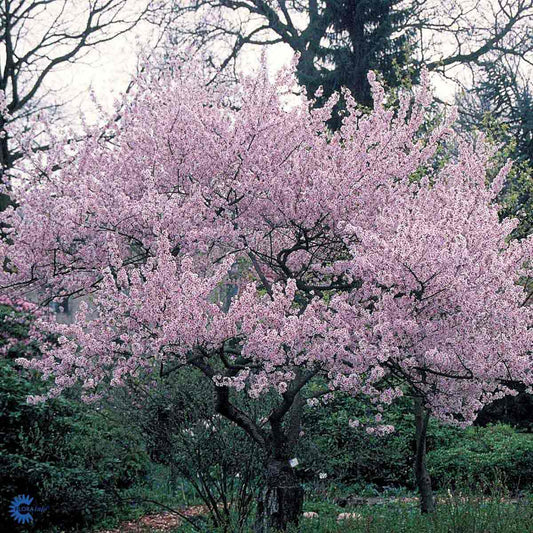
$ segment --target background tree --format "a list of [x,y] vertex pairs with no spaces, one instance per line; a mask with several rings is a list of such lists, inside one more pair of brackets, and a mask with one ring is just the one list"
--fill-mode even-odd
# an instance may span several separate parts
[[306,29],[309,33],[309,42],[301,45],[298,67],[298,77],[300,84],[306,87],[311,96],[322,86],[326,98],[343,87],[348,88],[358,103],[368,107],[372,105],[371,91],[367,76],[370,69],[380,72],[389,87],[397,87],[406,82],[410,76],[409,67],[412,61],[412,32],[402,30],[409,14],[407,10],[400,7],[400,1],[381,0],[376,2],[364,0],[334,0],[325,3],[323,10]]
[[[490,151],[461,142],[456,156],[443,157],[451,131],[446,121],[428,132],[425,117],[431,101],[426,84],[412,101],[409,93],[401,97],[398,114],[386,109],[383,88],[372,79],[374,112],[361,117],[354,101],[347,97],[347,115],[337,133],[327,133],[325,124],[336,101],[332,98],[325,108],[311,110],[305,97],[288,108],[283,101],[294,93],[295,78],[285,71],[272,84],[265,69],[236,88],[199,84],[193,63],[142,77],[134,97],[125,106],[120,124],[111,119],[112,142],[100,135],[87,135],[68,164],[62,146],[44,154],[30,151],[25,168],[36,180],[18,183],[14,194],[24,210],[9,208],[1,217],[14,244],[0,243],[0,255],[6,266],[0,277],[4,290],[38,289],[45,299],[86,295],[92,304],[82,306],[73,325],[49,324],[59,336],[59,345],[44,346],[44,357],[20,362],[55,380],[49,393],[32,401],[56,396],[70,387],[78,387],[87,401],[96,401],[114,388],[157,374],[164,376],[179,368],[199,370],[213,390],[216,412],[240,427],[264,451],[265,486],[259,508],[258,529],[285,528],[301,515],[303,492],[293,468],[294,451],[300,436],[299,404],[338,390],[373,398],[376,410],[374,432],[390,432],[381,412],[406,390],[414,395],[422,417],[429,413],[446,422],[468,424],[485,402],[508,392],[501,379],[530,380],[531,308],[522,304],[529,298],[519,281],[530,275],[531,240],[507,243],[513,221],[499,221],[493,200],[505,175],[505,167],[489,190],[486,185]],[[265,418],[257,419],[234,399],[241,392],[258,401],[271,392],[275,402]],[[228,308],[215,297],[226,282],[239,287]],[[235,263],[242,273],[236,281],[230,276]]]
[[[205,51],[217,75],[229,67],[235,68],[235,61],[243,49],[253,45],[259,46],[283,43],[299,54],[297,70],[299,82],[312,96],[321,85],[326,99],[343,86],[348,87],[357,101],[368,107],[372,102],[367,76],[370,69],[379,71],[390,86],[395,87],[410,79],[410,73],[413,31],[405,27],[412,12],[398,0],[329,0],[325,2],[266,2],[262,0],[247,2],[222,2],[213,4],[206,2],[174,2],[172,8],[176,16],[176,24],[171,27],[170,42],[176,46],[191,45]],[[225,42],[226,56],[212,52]]]
[[491,141],[500,146],[498,157],[502,159],[510,158],[514,161],[510,176],[502,192],[502,216],[515,216],[520,220],[520,224],[512,234],[516,237],[521,238],[529,234],[533,227],[533,179],[532,175],[533,163],[533,95],[530,75],[521,66],[521,61],[514,57],[509,58],[498,54],[493,54],[488,61],[481,63],[478,69],[478,83],[471,91],[459,95],[458,102],[461,113],[461,127],[466,131],[483,131]]
[[[59,68],[80,60],[94,47],[107,42],[132,29],[152,9],[152,2],[148,0],[136,4],[134,10],[128,0],[89,0],[82,2],[70,0],[4,0],[0,5],[0,90],[5,96],[2,106],[4,112],[0,118],[0,184],[8,186],[6,172],[22,154],[11,144],[9,135],[6,131],[5,112],[9,114],[10,122],[24,120],[38,112],[61,105],[55,93],[53,99],[47,98],[50,87],[45,84],[48,76]],[[4,191],[0,191],[0,211],[9,204],[9,195]]]
[[412,4],[415,14],[411,21],[412,25],[418,32],[419,40],[420,64],[424,65],[431,71],[436,71],[455,82],[460,80],[458,69],[468,69],[472,75],[480,65],[491,60],[491,54],[496,53],[503,57],[517,59],[521,62],[531,64],[533,48],[533,42],[531,38],[531,22],[533,15],[533,2],[529,0],[451,0],[437,1],[415,0]]
[[366,77],[369,70],[378,70],[391,87],[409,83],[422,64],[457,83],[459,68],[466,67],[473,69],[495,52],[530,62],[532,49],[531,30],[533,7],[531,0],[479,0],[455,1],[411,0],[407,2],[392,0],[369,1],[365,0],[311,0],[303,2],[290,0],[202,1],[176,0],[172,6],[177,19],[171,35],[171,42],[178,45],[185,44],[204,51],[218,72],[234,65],[234,61],[245,48],[283,43],[299,54],[298,70],[300,83],[308,88],[311,95],[321,83],[327,96],[343,85],[349,88],[357,101],[365,105],[370,105],[370,92]]

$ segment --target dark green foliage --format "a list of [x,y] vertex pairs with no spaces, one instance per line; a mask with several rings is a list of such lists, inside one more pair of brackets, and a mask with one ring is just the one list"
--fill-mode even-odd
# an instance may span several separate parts
[[335,399],[322,406],[315,408],[307,408],[304,417],[304,435],[301,452],[303,457],[302,470],[307,480],[311,481],[318,479],[319,473],[326,473],[328,478],[347,486],[354,485],[360,487],[369,484],[381,487],[393,485],[413,487],[412,470],[412,457],[414,442],[414,418],[408,405],[392,410],[386,422],[395,425],[397,431],[391,435],[379,437],[367,434],[363,428],[350,428],[349,419],[358,419],[371,418],[372,412],[364,402],[346,396],[338,395]]
[[490,61],[482,64],[483,76],[476,88],[476,92],[479,96],[481,108],[493,118],[508,127],[510,135],[514,138],[514,148],[517,161],[529,160],[530,164],[533,160],[533,94],[530,80],[522,74],[518,66],[514,63],[496,56]]
[[499,424],[485,427],[472,427],[456,431],[456,435],[441,434],[433,450],[428,452],[428,465],[438,486],[466,486],[481,489],[492,487],[496,484],[500,484],[515,493],[522,489],[531,489],[533,485],[533,434],[516,432],[511,427]]
[[[528,160],[524,159],[515,162],[501,195],[502,210],[501,213],[502,217],[514,217],[519,219],[519,225],[513,232],[513,236],[517,238],[523,238],[531,234],[533,230],[533,159]],[[511,155],[513,157],[520,155],[514,151]],[[509,147],[514,146],[511,140]]]
[[[305,36],[309,41],[308,47],[302,52],[297,68],[298,82],[305,86],[309,95],[313,96],[319,87],[323,87],[323,94],[318,100],[317,105],[322,105],[326,99],[343,87],[348,88],[357,103],[367,108],[372,106],[371,90],[367,77],[369,71],[374,70],[382,76],[382,80],[389,88],[408,87],[416,80],[417,73],[413,53],[413,32],[403,29],[411,9],[399,0],[326,0],[320,13],[313,17]],[[340,113],[344,106],[342,97],[329,124],[334,130],[340,126]]]
[[522,431],[526,431],[533,432],[533,395],[529,394],[525,392],[526,388],[523,384],[513,382],[508,385],[519,393],[515,396],[507,396],[501,399],[497,400],[486,406],[480,411],[474,425],[485,426],[491,423],[501,423],[510,425]]
[[13,314],[9,306],[2,306],[0,319],[2,338],[15,337],[19,341],[0,362],[0,504],[2,511],[0,515],[0,529],[8,531],[24,530],[24,526],[18,526],[8,513],[10,501],[17,495],[28,494],[34,498],[34,505],[48,506],[48,511],[34,514],[35,524],[32,530],[54,526],[65,529],[86,528],[92,523],[115,510],[120,503],[120,492],[129,487],[146,469],[147,457],[133,433],[108,419],[104,413],[73,400],[62,398],[37,405],[29,405],[26,401],[27,396],[42,393],[45,385],[34,376],[14,363],[14,358],[37,350],[31,340],[25,338],[30,320],[24,313]]
[[[368,435],[362,427],[352,428],[347,424],[349,420],[355,418],[372,420],[373,411],[361,401],[340,395],[326,405],[316,408],[307,408],[304,417],[305,433],[300,451],[302,476],[318,490],[327,485],[335,485],[341,498],[349,494],[371,496],[393,487],[413,489],[414,420],[409,400],[405,398],[386,413],[386,422],[395,426],[396,432],[382,437]],[[493,425],[463,429],[439,424],[431,419],[428,431],[428,466],[437,490],[446,488],[452,485],[463,486],[469,483],[479,484],[480,488],[496,482],[503,484],[509,491],[530,490],[533,486],[533,434],[521,433],[506,425]],[[327,473],[327,481],[319,482],[319,473]]]
[[331,70],[325,69],[320,72],[319,84],[323,85],[325,91],[328,95],[344,86],[350,89],[356,101],[365,106],[372,106],[372,100],[367,75],[371,69],[382,74],[384,82],[390,87],[397,87],[410,81],[412,73],[409,69],[412,59],[410,46],[413,36],[411,32],[397,32],[404,24],[409,12],[399,0],[329,0],[326,4],[324,17],[329,18],[331,46],[320,50],[321,58],[328,63],[332,63],[335,67]]
[[524,139],[533,138],[533,114],[526,123],[508,124],[502,117],[497,118],[487,111],[480,125],[480,129],[486,133],[490,141],[500,147],[496,157],[501,163],[508,159],[513,159],[513,165],[500,195],[499,201],[502,207],[500,213],[501,217],[513,217],[519,219],[519,225],[513,232],[513,238],[524,238],[533,231],[533,151],[531,147],[531,139],[528,144]]

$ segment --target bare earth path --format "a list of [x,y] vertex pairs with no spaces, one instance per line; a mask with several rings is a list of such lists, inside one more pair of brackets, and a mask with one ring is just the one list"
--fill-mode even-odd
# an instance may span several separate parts
[[[176,528],[185,520],[176,513],[166,512],[156,514],[146,515],[134,521],[129,521],[121,523],[118,529],[102,530],[97,533],[150,533],[170,531]],[[207,509],[203,506],[193,506],[181,511],[180,514],[190,517],[207,514]]]

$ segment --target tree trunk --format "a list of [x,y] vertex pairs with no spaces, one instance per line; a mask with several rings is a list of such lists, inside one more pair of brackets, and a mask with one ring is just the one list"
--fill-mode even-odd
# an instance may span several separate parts
[[[316,373],[316,371],[302,372],[298,371],[298,377],[291,385],[291,389],[283,394],[283,400],[272,412],[268,419],[272,430],[270,435],[246,413],[231,403],[228,386],[215,386],[215,406],[216,412],[239,426],[264,450],[267,457],[265,476],[265,488],[258,503],[257,517],[254,528],[255,533],[269,533],[273,531],[285,531],[289,525],[297,525],[302,514],[304,490],[289,462],[293,448],[299,437],[300,419],[303,402],[299,395],[300,391]],[[204,358],[194,359],[193,365],[200,369],[212,382],[216,372]],[[287,432],[283,427],[283,419],[293,407],[297,410],[291,414]],[[230,374],[231,377],[237,374]]]
[[416,436],[416,446],[414,466],[415,476],[420,495],[420,505],[422,513],[431,513],[435,511],[435,501],[431,484],[431,480],[426,463],[426,439],[427,427],[429,419],[429,412],[425,409],[421,398],[415,398],[414,410],[415,412]]
[[304,491],[295,473],[288,460],[283,460],[271,458],[267,464],[266,475],[266,487],[259,502],[255,533],[269,533],[273,531],[285,531],[289,525],[297,525],[302,513]]
[[[5,186],[9,184],[5,175],[7,170],[9,169],[11,165],[7,134],[5,130],[5,119],[0,114],[0,185]],[[11,203],[9,195],[4,192],[0,192],[0,212],[4,211]]]

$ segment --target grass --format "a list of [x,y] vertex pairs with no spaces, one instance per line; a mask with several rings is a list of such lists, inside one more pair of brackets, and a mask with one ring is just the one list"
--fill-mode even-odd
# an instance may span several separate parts
[[[495,500],[463,499],[454,499],[439,503],[437,512],[431,515],[421,515],[416,503],[395,502],[369,506],[359,506],[352,508],[341,508],[329,503],[309,501],[305,505],[305,510],[318,512],[320,518],[303,519],[299,527],[290,529],[288,533],[533,533],[533,499],[529,497],[516,502],[503,502]],[[337,522],[338,513],[355,513],[357,518]],[[188,533],[193,531],[189,526],[185,525],[175,530],[175,533]],[[251,533],[252,528],[238,533]],[[215,533],[214,529],[208,528],[209,533]]]
[[[381,493],[382,502],[374,505],[349,505],[343,508],[337,504],[339,493],[334,497],[327,491],[309,490],[308,494],[315,494],[304,503],[304,512],[317,512],[318,518],[304,518],[298,528],[294,528],[287,533],[533,533],[533,494],[512,501],[508,492],[495,488],[491,497],[479,497],[474,490],[465,487],[460,494],[443,493],[438,500],[437,512],[432,515],[421,515],[415,495],[405,490]],[[185,484],[179,485],[177,493],[166,482],[165,471],[153,471],[148,482],[143,486],[129,491],[132,505],[123,517],[131,520],[147,514],[159,514],[171,508],[177,509],[200,504],[192,489]],[[194,519],[200,528],[195,528],[185,522],[172,533],[191,533],[200,531],[207,533],[222,533],[209,525],[209,518],[205,516]],[[231,527],[224,533],[252,533],[252,523],[244,529]],[[352,519],[337,521],[339,513],[353,513],[358,515]],[[116,517],[107,525],[119,526]],[[369,491],[365,496],[377,496]],[[358,489],[357,496],[362,495]]]
[[[319,512],[319,518],[305,519],[298,530],[307,533],[335,533],[339,532],[360,533],[533,533],[533,503],[531,498],[512,503],[493,500],[489,501],[471,498],[463,499],[456,498],[439,504],[436,513],[422,516],[416,504],[396,502],[370,506],[361,506],[349,509],[332,509]],[[357,514],[355,518],[338,522],[337,518],[340,512]],[[313,510],[318,507],[311,502],[306,505],[307,510]]]

